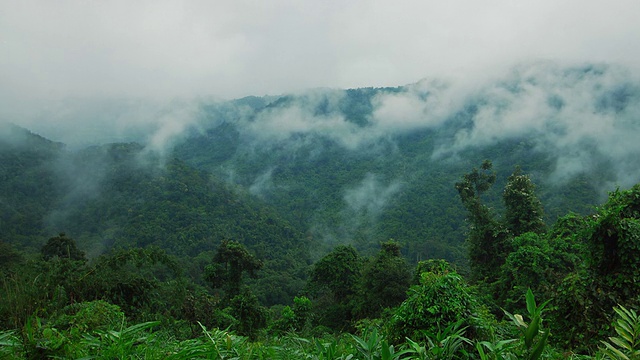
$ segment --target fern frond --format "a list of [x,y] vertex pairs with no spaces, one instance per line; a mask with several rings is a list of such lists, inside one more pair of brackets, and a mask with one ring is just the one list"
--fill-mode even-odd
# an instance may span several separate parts
[[612,359],[621,359],[625,360],[632,359],[637,359],[640,352],[639,344],[640,342],[640,319],[634,310],[627,309],[623,306],[619,306],[614,308],[618,318],[613,325],[618,336],[614,337],[609,337],[610,342],[602,342],[606,348],[600,350],[603,354]]
[[610,344],[606,342],[603,341],[603,344],[608,348],[601,350],[606,356],[607,356],[612,359],[614,359],[631,360],[626,355],[619,350],[614,347]]
[[628,351],[632,351],[634,350],[632,344],[629,342],[625,341],[622,339],[615,337],[609,337],[609,340],[620,348],[622,348]]

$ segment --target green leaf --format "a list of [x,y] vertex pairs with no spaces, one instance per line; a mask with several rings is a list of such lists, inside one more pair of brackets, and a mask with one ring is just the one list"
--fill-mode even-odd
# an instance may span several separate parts
[[619,350],[608,343],[603,341],[603,344],[608,348],[602,351],[613,359],[619,359],[630,360],[626,355]]
[[389,346],[385,340],[382,344],[380,353],[381,355],[381,360],[391,360],[392,358],[391,356],[394,351],[393,345]]
[[160,324],[160,321],[149,321],[151,322],[147,322],[133,325],[123,330],[121,335],[127,335],[132,334],[149,329]]
[[534,296],[532,290],[529,288],[526,294],[526,303],[527,309],[530,315],[533,316],[536,312],[537,307],[536,305]]
[[482,344],[487,342],[477,342],[476,344],[476,348],[480,356],[480,359],[483,360],[487,360],[489,359],[485,352],[484,351],[482,346],[486,344]]
[[631,344],[628,342],[616,337],[609,337],[612,343],[616,344],[618,347],[623,348],[629,351],[633,351],[634,350],[632,344]]
[[615,328],[615,329],[617,333],[628,341],[631,342],[633,341],[633,336],[634,332],[629,324],[620,320],[616,323]]
[[530,325],[526,328],[524,336],[525,336],[525,344],[528,349],[532,346],[533,340],[538,333],[539,331],[540,317],[536,316],[532,320]]
[[549,329],[545,330],[542,336],[538,342],[537,343],[534,349],[529,358],[529,360],[537,360],[541,355],[546,345],[547,339],[549,335]]

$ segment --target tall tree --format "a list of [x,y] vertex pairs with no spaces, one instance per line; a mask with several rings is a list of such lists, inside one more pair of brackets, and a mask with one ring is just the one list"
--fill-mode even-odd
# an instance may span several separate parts
[[218,249],[216,254],[213,259],[213,264],[209,265],[205,268],[205,279],[210,282],[214,288],[221,288],[226,291],[226,296],[230,299],[240,294],[243,273],[248,273],[250,277],[255,277],[258,270],[262,268],[263,264],[260,260],[254,257],[243,245],[236,241],[230,240],[223,240]]
[[496,174],[494,170],[492,170],[492,162],[489,160],[484,160],[479,171],[477,168],[473,168],[471,172],[464,175],[462,181],[455,184],[455,186],[460,196],[464,206],[466,207],[472,217],[478,217],[482,218],[486,216],[483,210],[483,206],[480,198],[481,194],[489,190],[496,180]]
[[405,259],[400,252],[401,248],[400,244],[392,240],[390,240],[381,244],[381,248],[378,254],[365,266],[361,282],[361,289],[358,314],[363,317],[376,317],[380,315],[383,309],[398,306],[406,297],[406,292],[409,287],[411,279],[411,271]]
[[557,327],[556,332],[567,345],[580,349],[589,346],[593,349],[597,346],[602,335],[602,324],[611,323],[611,309],[618,305],[633,308],[640,306],[640,284],[637,280],[640,276],[640,183],[627,190],[617,190],[610,193],[607,203],[597,209],[597,213],[580,220],[570,217],[565,218],[561,231],[552,231],[561,233],[573,232],[572,240],[585,245],[585,251],[579,254],[580,260],[574,272],[567,275],[555,286],[553,319],[552,324]]
[[519,166],[517,166],[513,173],[508,178],[503,194],[503,199],[505,206],[505,225],[514,237],[521,235],[527,232],[533,232],[539,234],[546,230],[546,226],[543,220],[544,213],[542,204],[535,194],[535,186],[528,175],[522,174]]
[[75,241],[71,238],[67,237],[65,233],[60,233],[58,236],[50,238],[47,242],[41,249],[41,253],[45,260],[49,260],[56,257],[61,258],[65,258],[71,260],[86,260],[85,253],[78,249]]
[[221,243],[213,259],[213,263],[205,268],[205,280],[209,281],[214,288],[222,288],[225,292],[225,296],[230,306],[230,313],[236,321],[234,328],[240,334],[255,337],[259,329],[266,327],[267,309],[260,305],[257,298],[248,287],[242,287],[242,279],[245,272],[251,277],[255,277],[264,264],[248,251],[245,246],[236,241],[224,239]]
[[315,303],[320,310],[320,322],[324,325],[339,329],[349,326],[354,312],[353,305],[362,270],[363,260],[353,246],[341,245],[334,248],[334,250],[315,263],[311,271],[309,282],[307,286],[309,291],[316,299]]
[[356,291],[356,286],[361,273],[362,261],[360,256],[352,246],[340,245],[331,252],[315,263],[311,272],[310,282],[311,288],[325,287],[330,290],[334,298],[338,301],[350,298]]
[[457,190],[463,204],[467,210],[470,223],[470,231],[467,240],[472,279],[476,281],[494,282],[500,274],[498,270],[503,263],[508,253],[508,235],[503,226],[495,218],[490,208],[483,204],[481,200],[481,195],[492,187],[496,179],[496,175],[492,168],[492,162],[485,159],[479,170],[474,167],[470,173],[464,175],[461,181],[455,184]]
[[617,190],[609,194],[609,200],[592,219],[591,232],[588,241],[589,263],[593,276],[602,280],[604,284],[611,288],[621,300],[637,297],[640,293],[640,284],[636,281],[640,276],[640,183],[625,191]]

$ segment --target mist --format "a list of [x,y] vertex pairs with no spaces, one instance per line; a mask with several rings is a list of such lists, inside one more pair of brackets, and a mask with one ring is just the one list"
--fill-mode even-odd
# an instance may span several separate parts
[[375,219],[382,212],[392,196],[398,193],[402,187],[401,182],[397,181],[393,181],[388,184],[381,182],[375,174],[368,173],[357,186],[344,190],[344,199],[348,208],[357,214],[367,216]]
[[[369,97],[355,104],[344,89],[318,88],[282,96],[264,97],[260,106],[250,106],[245,103],[206,99],[176,100],[168,102],[130,101],[60,102],[28,123],[30,131],[54,134],[53,140],[70,144],[71,150],[94,144],[135,141],[145,145],[145,152],[162,157],[169,156],[174,146],[223,123],[233,124],[238,130],[242,149],[253,152],[284,151],[290,159],[301,149],[316,149],[306,154],[321,154],[327,140],[349,152],[387,152],[402,141],[403,136],[426,130],[438,132],[438,144],[431,156],[433,160],[454,159],[462,152],[511,140],[525,140],[534,144],[534,150],[552,155],[555,163],[553,173],[544,181],[561,186],[578,174],[594,171],[606,163],[611,174],[603,187],[630,186],[640,180],[640,144],[636,140],[640,135],[640,80],[632,68],[604,63],[567,65],[551,61],[533,61],[520,64],[490,77],[465,77],[430,78],[400,87],[375,89]],[[258,194],[276,186],[270,182],[273,165],[268,165],[256,179],[251,191]],[[364,107],[358,113],[362,120],[355,119],[349,112],[352,106]],[[60,119],[56,126],[44,119]],[[229,175],[234,173],[233,167],[228,167]]]
[[[392,87],[416,82],[420,79],[447,79],[451,77],[482,79],[495,77],[517,64],[542,59],[567,64],[586,62],[619,64],[636,71],[640,63],[640,39],[637,20],[640,10],[635,0],[624,0],[605,3],[598,1],[521,1],[516,4],[501,0],[493,0],[481,3],[405,1],[395,2],[357,0],[347,4],[333,0],[320,3],[277,0],[264,4],[242,1],[152,1],[96,3],[92,2],[27,0],[23,1],[3,1],[0,19],[0,119],[29,128],[48,138],[69,143],[86,143],[127,138],[136,139],[146,131],[147,119],[155,117],[154,110],[178,99],[189,101],[200,98],[231,99],[251,95],[282,95],[318,88]],[[397,106],[411,106],[411,99],[389,99],[379,108],[380,116],[389,119],[400,116],[387,114]]]
[[636,140],[640,134],[640,110],[638,106],[640,98],[640,81],[626,68],[601,64],[564,67],[546,61],[518,67],[500,80],[485,88],[474,100],[480,105],[472,118],[472,126],[456,131],[454,142],[439,149],[434,156],[444,156],[464,149],[489,145],[503,140],[520,138],[534,142],[538,151],[552,154],[557,157],[556,166],[550,180],[562,182],[579,173],[593,171],[596,164],[603,160],[613,165],[615,176],[609,185],[631,186],[640,180],[640,172],[636,155],[640,153],[640,145]]
[[608,164],[609,180],[602,187],[631,186],[640,180],[640,144],[636,139],[640,138],[640,83],[636,73],[625,67],[606,64],[576,64],[569,66],[549,61],[524,63],[504,71],[500,76],[483,80],[458,78],[426,79],[399,88],[379,89],[367,102],[369,110],[364,110],[365,122],[361,123],[346,115],[347,94],[344,90],[318,89],[272,101],[276,105],[252,111],[240,110],[234,118],[244,143],[258,151],[284,149],[292,155],[300,148],[323,148],[322,140],[327,140],[349,152],[381,151],[380,157],[402,142],[403,136],[427,130],[437,133],[437,145],[431,155],[432,160],[457,159],[460,153],[493,145],[506,141],[519,140],[533,144],[533,151],[549,155],[555,162],[553,173],[544,181],[561,186],[577,175],[598,170],[602,164]]

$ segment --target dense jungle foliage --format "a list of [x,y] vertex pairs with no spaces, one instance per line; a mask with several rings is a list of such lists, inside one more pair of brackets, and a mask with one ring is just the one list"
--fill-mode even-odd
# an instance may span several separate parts
[[[640,333],[638,272],[640,255],[640,185],[614,190],[604,199],[599,190],[613,178],[614,166],[594,153],[594,166],[560,181],[550,181],[559,161],[529,138],[515,137],[441,157],[435,154],[479,113],[478,105],[466,105],[445,125],[386,136],[376,134],[376,141],[352,144],[321,126],[317,132],[293,131],[282,137],[268,132],[261,124],[295,109],[329,122],[338,113],[349,124],[346,133],[373,131],[372,113],[377,95],[401,93],[403,88],[350,90],[336,98],[323,94],[242,99],[203,107],[198,125],[162,152],[137,143],[114,143],[73,150],[11,124],[0,128],[0,354],[7,358],[136,358],[447,359],[638,358]],[[239,114],[251,114],[237,122]]]

